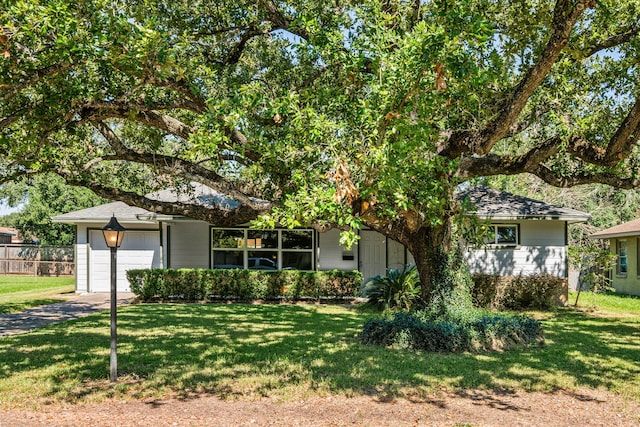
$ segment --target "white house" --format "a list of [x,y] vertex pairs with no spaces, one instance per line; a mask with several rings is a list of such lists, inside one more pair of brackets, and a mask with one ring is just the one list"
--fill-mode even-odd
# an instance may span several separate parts
[[472,273],[486,273],[504,276],[528,275],[536,273],[546,273],[563,278],[568,278],[568,258],[567,254],[568,236],[568,224],[587,221],[591,216],[586,213],[572,209],[555,206],[536,200],[480,186],[460,192],[459,197],[468,199],[476,208],[475,214],[481,219],[489,222],[493,232],[484,246],[468,248],[466,260]]
[[[365,278],[385,273],[388,268],[397,268],[412,262],[411,256],[402,245],[374,231],[362,229],[358,245],[348,250],[339,244],[339,230],[333,230],[323,233],[310,229],[253,230],[246,227],[219,228],[202,221],[179,216],[157,214],[118,202],[58,215],[52,219],[56,222],[76,224],[77,292],[108,292],[110,283],[110,257],[101,230],[113,214],[127,230],[118,254],[118,291],[129,291],[129,285],[124,274],[126,270],[146,268],[246,268],[254,269],[360,270]],[[544,272],[567,278],[567,223],[588,220],[589,214],[481,187],[476,187],[459,194],[476,204],[478,217],[490,221],[495,230],[493,240],[480,248],[470,248],[467,257],[472,272],[512,275]],[[194,191],[200,203],[221,205],[237,203],[205,187],[197,186]],[[177,198],[171,191],[156,193],[158,199],[168,200]]]

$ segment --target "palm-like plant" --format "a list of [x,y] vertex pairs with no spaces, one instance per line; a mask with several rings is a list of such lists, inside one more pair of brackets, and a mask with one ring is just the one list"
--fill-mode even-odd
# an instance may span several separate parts
[[368,279],[363,285],[362,296],[368,299],[368,304],[380,310],[387,310],[396,308],[406,310],[410,310],[414,304],[420,297],[421,288],[418,273],[415,265],[406,265],[402,270],[394,269],[389,269],[386,276],[379,275]]

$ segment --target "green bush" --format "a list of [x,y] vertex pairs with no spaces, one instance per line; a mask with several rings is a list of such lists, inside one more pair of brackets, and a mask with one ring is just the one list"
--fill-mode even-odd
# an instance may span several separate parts
[[417,268],[413,265],[407,265],[401,270],[393,269],[389,269],[386,276],[379,275],[369,279],[364,283],[362,291],[362,296],[367,298],[367,304],[379,310],[387,310],[396,308],[410,310],[416,301],[420,299],[421,288]]
[[328,299],[343,300],[352,299],[358,294],[362,278],[361,273],[356,271],[302,271],[294,270],[270,271],[232,269],[228,270],[222,269],[215,270],[199,269],[153,269],[149,270],[127,270],[127,277],[131,285],[131,291],[142,301],[172,300],[177,301],[211,301],[230,300],[275,299],[296,300],[309,299],[317,301]]
[[497,275],[479,274],[473,275],[472,299],[476,307],[513,310],[534,309],[549,309],[555,306],[560,302],[566,286],[566,280],[552,275],[540,273],[539,274],[502,277]]
[[472,275],[473,283],[471,291],[473,305],[476,307],[485,308],[494,308],[496,304],[496,298],[498,289],[500,285],[501,276],[482,273]]
[[400,312],[389,318],[370,319],[365,324],[359,339],[366,344],[388,346],[403,349],[419,350],[433,352],[455,352],[492,350],[497,351],[525,345],[538,344],[543,341],[543,333],[540,322],[528,317],[502,314],[489,314],[475,310],[467,313],[464,318],[454,319],[432,319],[430,312],[422,311],[411,313]]

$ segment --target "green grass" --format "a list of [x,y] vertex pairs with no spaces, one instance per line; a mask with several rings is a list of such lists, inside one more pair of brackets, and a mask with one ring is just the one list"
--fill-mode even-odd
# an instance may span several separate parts
[[60,298],[52,298],[58,294],[73,292],[75,280],[73,277],[45,277],[23,276],[0,276],[0,314],[19,312],[31,307],[58,302]]
[[569,306],[573,307],[577,298],[578,298],[578,307],[594,311],[600,311],[611,314],[640,315],[640,297],[628,295],[611,293],[598,293],[594,296],[593,292],[588,292],[582,291],[579,297],[577,297],[577,292],[571,292],[569,296]]
[[635,401],[640,400],[640,309],[622,316],[565,309],[552,313],[535,313],[543,322],[547,342],[543,347],[482,354],[429,354],[366,346],[356,341],[362,325],[369,315],[338,306],[304,305],[231,305],[168,304],[127,306],[119,310],[119,383],[113,387],[109,382],[109,313],[105,312],[82,319],[37,330],[27,334],[0,339],[0,407],[33,406],[54,402],[58,403],[151,397],[186,396],[196,393],[212,393],[227,399],[268,397],[285,400],[333,394],[347,396],[362,395],[422,397],[436,390],[473,388],[539,391],[570,390],[586,387],[607,389]]

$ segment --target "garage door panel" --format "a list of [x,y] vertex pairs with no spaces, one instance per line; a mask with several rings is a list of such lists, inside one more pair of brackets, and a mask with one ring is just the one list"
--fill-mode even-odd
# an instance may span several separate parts
[[[118,291],[130,292],[130,286],[126,277],[126,271],[133,269],[155,268],[159,267],[159,239],[157,231],[126,231],[121,247],[117,251],[117,283]],[[90,235],[90,280],[89,289],[94,292],[110,292],[110,251],[105,242],[101,230],[91,230]]]

